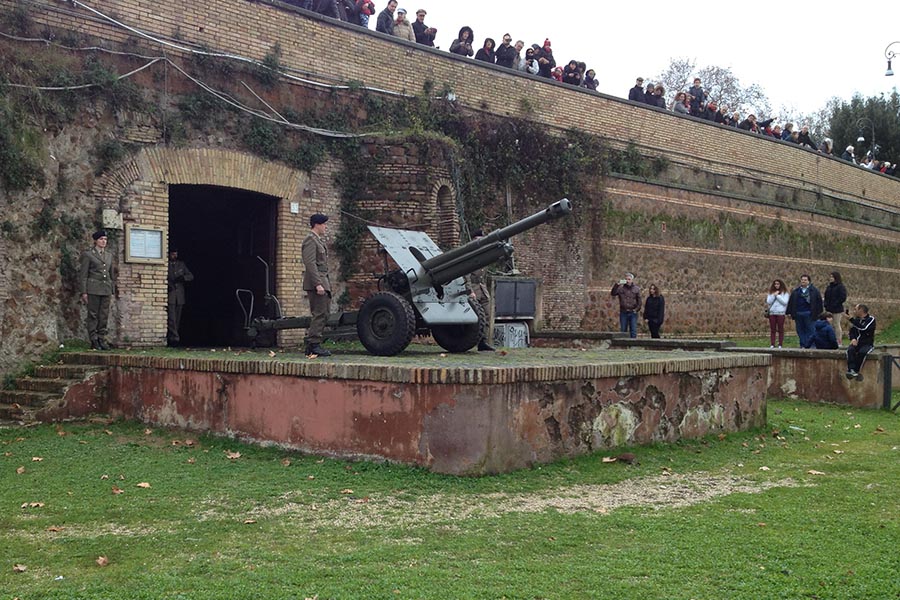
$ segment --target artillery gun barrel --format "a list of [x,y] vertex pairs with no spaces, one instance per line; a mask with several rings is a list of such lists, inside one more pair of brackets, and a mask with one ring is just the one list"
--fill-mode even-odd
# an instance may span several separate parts
[[513,252],[512,246],[505,242],[497,241],[490,245],[473,249],[450,260],[442,263],[437,267],[428,272],[432,285],[442,286],[454,280],[491,265],[502,259],[509,258]]
[[[571,213],[572,208],[569,200],[564,198],[541,211],[505,227],[494,231],[483,237],[471,241],[464,245],[429,259],[421,263],[426,272],[434,278],[433,273],[440,272],[444,264],[454,264],[463,256],[477,257],[479,249],[505,241],[518,234],[552,220],[558,219]],[[476,267],[457,276],[465,275],[492,263],[492,261]],[[502,258],[499,254],[496,258]],[[479,264],[477,260],[474,264]]]

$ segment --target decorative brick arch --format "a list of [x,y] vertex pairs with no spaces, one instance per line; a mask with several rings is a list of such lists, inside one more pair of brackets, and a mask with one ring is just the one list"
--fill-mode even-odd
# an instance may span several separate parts
[[[235,188],[268,195],[278,199],[276,255],[282,268],[276,270],[275,289],[287,314],[302,314],[300,282],[302,273],[299,262],[290,258],[300,256],[300,246],[308,228],[302,217],[312,212],[327,212],[330,208],[321,201],[302,197],[309,180],[307,173],[245,153],[220,149],[147,147],[122,166],[101,176],[91,192],[104,210],[105,225],[115,228],[117,218],[121,218],[119,229],[128,223],[167,228],[169,224],[169,185],[205,185]],[[157,345],[166,342],[166,265],[124,263],[124,248],[119,248],[119,295],[114,313],[116,336],[121,342],[134,345]],[[302,208],[299,214],[290,210],[291,202],[298,202]]]
[[445,249],[458,245],[459,241],[460,227],[456,209],[457,191],[451,180],[441,178],[433,184],[430,195],[432,204],[435,208],[435,217],[434,230],[437,236],[437,242],[440,247]]

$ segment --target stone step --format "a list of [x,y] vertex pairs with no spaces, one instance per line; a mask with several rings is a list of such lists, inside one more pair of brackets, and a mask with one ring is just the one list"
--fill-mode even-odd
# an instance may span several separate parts
[[66,352],[59,355],[59,361],[64,364],[91,365],[97,365],[93,368],[106,366],[106,358],[110,354],[106,352],[90,351],[85,351],[81,352]]
[[53,365],[44,365],[35,367],[34,374],[36,378],[49,379],[70,379],[83,380],[87,372],[101,370],[101,367],[79,364],[57,364]]
[[41,407],[47,404],[49,400],[61,398],[59,393],[51,393],[23,390],[0,390],[0,403],[13,405],[17,404],[23,407],[31,406],[34,407]]
[[25,409],[19,405],[13,404],[0,403],[0,422],[9,425],[15,424],[17,425],[29,419],[29,415]]
[[70,386],[80,381],[73,379],[25,377],[27,378],[20,378],[15,380],[15,388],[19,390],[61,394]]

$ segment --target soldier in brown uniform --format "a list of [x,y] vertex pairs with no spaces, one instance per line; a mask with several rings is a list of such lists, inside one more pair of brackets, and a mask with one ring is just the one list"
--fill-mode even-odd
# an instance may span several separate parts
[[181,317],[186,300],[184,283],[193,281],[194,277],[184,262],[178,258],[178,249],[170,246],[169,253],[169,260],[167,280],[168,284],[167,321],[167,339],[170,346],[180,342],[180,327]]
[[116,270],[111,252],[107,251],[108,236],[105,230],[98,230],[92,236],[94,243],[93,247],[82,254],[78,282],[81,301],[87,305],[86,326],[92,349],[107,350],[111,347],[106,337],[110,302],[115,289]]
[[331,289],[327,266],[327,250],[322,238],[326,232],[328,216],[323,214],[313,214],[310,218],[311,231],[302,244],[301,252],[304,271],[302,287],[307,292],[312,318],[305,340],[306,355],[330,356],[332,353],[320,346],[324,340],[323,334],[329,313],[331,293]]
[[[468,275],[468,285],[471,291],[471,295],[481,306],[486,316],[487,320],[485,328],[485,336],[490,334],[492,322],[491,299],[486,282],[486,276],[485,269],[480,269]],[[495,351],[494,347],[490,346],[484,337],[478,343],[477,351]],[[478,229],[473,232],[472,239],[474,240],[483,237],[483,229]]]

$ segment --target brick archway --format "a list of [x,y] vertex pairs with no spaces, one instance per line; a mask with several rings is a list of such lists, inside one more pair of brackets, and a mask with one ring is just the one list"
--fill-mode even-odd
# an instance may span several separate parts
[[[234,188],[264,194],[278,199],[277,214],[276,255],[283,265],[273,283],[286,314],[302,314],[300,282],[302,265],[290,258],[300,256],[300,246],[308,228],[303,217],[311,212],[327,212],[333,208],[323,201],[305,197],[309,179],[307,173],[245,153],[220,149],[148,147],[120,167],[101,176],[92,193],[104,210],[104,220],[107,227],[121,230],[127,224],[169,228],[169,185],[188,184]],[[165,343],[166,331],[167,265],[125,263],[124,248],[118,250],[120,266],[118,283],[119,295],[114,313],[115,335],[120,342],[132,345],[159,345]]]

